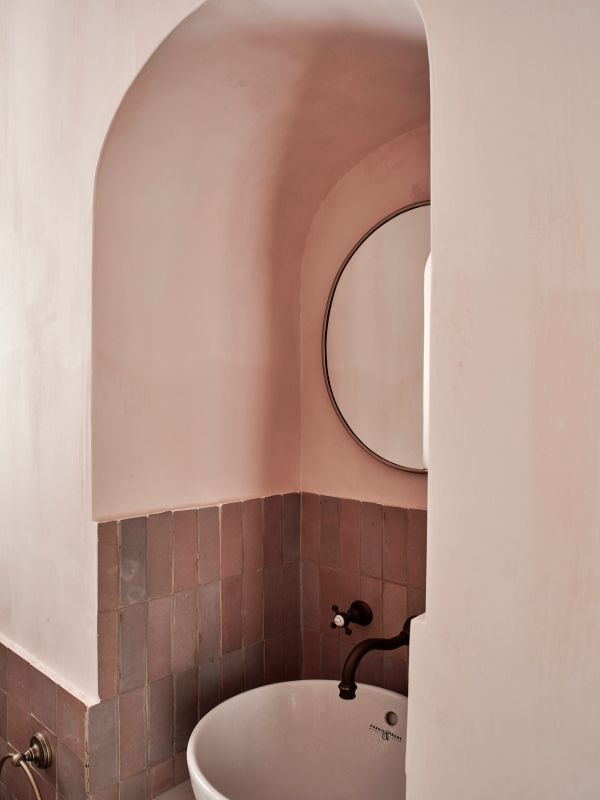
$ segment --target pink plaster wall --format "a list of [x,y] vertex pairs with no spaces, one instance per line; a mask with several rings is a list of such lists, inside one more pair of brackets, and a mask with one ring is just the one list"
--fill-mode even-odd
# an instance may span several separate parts
[[[166,40],[134,82],[111,126],[99,166],[96,188],[93,294],[93,506],[97,520],[301,489],[301,263],[305,237],[319,205],[335,184],[369,153],[428,120],[428,61],[422,23],[413,2],[382,1],[375,14],[357,0],[339,6],[314,0],[278,4],[223,1],[204,5]],[[362,495],[377,484],[381,469],[362,453],[345,454],[355,446],[332,417],[328,442],[341,450],[328,453],[323,471],[311,474],[315,451],[305,471],[311,487],[323,476],[319,490]],[[342,254],[373,221],[396,205],[388,173],[389,204],[380,199],[379,173],[391,172],[388,165],[353,183],[366,196],[366,184],[373,179],[371,199],[355,203],[352,228],[336,225],[319,235],[336,241],[326,270],[334,275]],[[423,490],[391,491],[400,484],[423,488],[423,482],[390,471],[375,499],[422,504]],[[331,478],[340,459],[346,461],[346,482],[341,485]],[[308,315],[322,315],[323,303],[318,289]],[[415,174],[419,197],[426,189],[426,179],[417,168]],[[406,165],[419,152],[417,147],[398,166]],[[398,204],[411,189],[397,191]]]
[[351,248],[369,228],[392,211],[416,201],[429,199],[429,127],[423,126],[389,142],[365,158],[338,182],[321,204],[313,220],[306,240],[301,270],[302,276],[302,457],[301,478],[304,491],[362,499],[414,508],[426,508],[427,480],[425,475],[405,472],[386,466],[369,455],[349,436],[336,415],[326,390],[321,361],[321,342],[323,321],[328,295],[337,271]]

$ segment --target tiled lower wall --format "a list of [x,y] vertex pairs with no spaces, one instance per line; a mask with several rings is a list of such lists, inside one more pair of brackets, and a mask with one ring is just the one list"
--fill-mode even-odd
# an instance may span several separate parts
[[[364,637],[398,635],[407,616],[423,613],[425,604],[426,512],[303,493],[301,547],[303,644],[303,677],[339,679],[343,663],[350,649]],[[407,648],[388,652],[374,651],[365,656],[357,672],[358,680],[407,693]],[[334,603],[346,611],[354,599],[362,599],[371,606],[375,618],[369,627],[354,626],[350,636],[330,626],[334,613],[331,608]]]
[[[302,677],[338,678],[347,652],[363,636],[398,634],[406,616],[424,610],[426,514],[421,512],[310,494],[287,494],[208,508],[171,512],[99,524],[99,704],[89,709],[13,653],[0,646],[0,751],[26,748],[32,729],[47,730],[56,755],[55,765],[39,777],[44,800],[150,800],[187,778],[185,747],[196,721],[217,703],[241,691],[267,683]],[[391,653],[370,653],[361,664],[358,679],[405,692],[407,687],[406,649]],[[368,601],[374,612],[374,624],[349,636],[330,628],[332,603],[346,609],[358,597]],[[6,766],[0,790],[0,800],[31,800],[21,771]]]

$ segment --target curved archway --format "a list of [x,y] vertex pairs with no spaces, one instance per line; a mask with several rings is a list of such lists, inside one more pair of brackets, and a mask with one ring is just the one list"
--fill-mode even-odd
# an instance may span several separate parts
[[[106,140],[97,175],[94,254],[93,409],[94,516],[101,518],[299,489],[300,479],[301,426],[301,263],[306,236],[318,208],[336,184],[371,153],[429,123],[427,48],[421,18],[412,0],[385,0],[372,9],[357,0],[340,7],[319,2],[207,1],[167,38],[138,76],[118,110]],[[419,178],[407,187],[398,171],[399,192],[428,192],[428,157],[425,147]],[[358,468],[377,476],[377,467],[364,462]]]

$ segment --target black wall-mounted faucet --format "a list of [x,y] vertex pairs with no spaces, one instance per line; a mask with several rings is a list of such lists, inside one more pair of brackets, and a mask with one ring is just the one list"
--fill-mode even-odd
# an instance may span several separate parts
[[410,628],[413,617],[409,617],[404,624],[402,631],[396,637],[384,638],[370,638],[358,643],[350,652],[345,662],[342,673],[342,678],[338,688],[340,698],[350,700],[355,698],[357,686],[355,680],[356,671],[361,660],[367,653],[373,650],[391,650],[410,645]]

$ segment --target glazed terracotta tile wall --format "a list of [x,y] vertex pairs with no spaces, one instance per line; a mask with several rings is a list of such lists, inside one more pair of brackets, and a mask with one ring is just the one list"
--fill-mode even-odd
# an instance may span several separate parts
[[[321,677],[338,679],[346,653],[363,636],[397,634],[407,616],[424,610],[426,513],[312,494],[289,494],[207,508],[175,511],[98,525],[99,611],[99,704],[89,709],[13,653],[0,646],[0,751],[25,748],[34,729],[48,732],[55,754],[55,764],[38,777],[44,800],[151,800],[187,778],[185,747],[196,720],[221,701],[243,690],[286,679]],[[358,679],[406,692],[407,652],[403,651],[368,654],[361,666]],[[356,629],[351,637],[330,628],[332,603],[346,608],[359,596],[372,606],[375,620],[368,629]],[[30,800],[29,789],[20,771],[7,767],[0,785],[0,800]]]
[[[301,546],[303,647],[303,677],[339,679],[343,663],[350,649],[364,637],[397,635],[407,616],[423,613],[425,605],[426,512],[311,494],[302,494]],[[358,680],[407,693],[407,649],[389,652],[373,651],[364,658],[357,673]],[[364,629],[355,625],[351,636],[330,626],[334,614],[330,607],[335,604],[345,611],[356,598],[369,602],[374,614],[373,623]]]
[[[54,753],[53,765],[47,770],[35,772],[43,800],[80,800],[85,797],[86,761],[86,727],[87,711],[85,705],[13,652],[0,644],[0,757],[9,751],[23,751],[28,747],[30,738],[33,733],[40,731],[47,735]],[[30,788],[23,771],[8,764],[4,767],[0,789],[0,800],[31,800]]]
[[154,798],[186,778],[185,750],[189,736],[198,719],[220,701],[251,687],[301,676],[300,563],[300,494],[288,494],[200,509],[170,512],[99,525],[99,689],[102,702],[90,711],[89,738],[90,759],[89,791],[96,800]]

